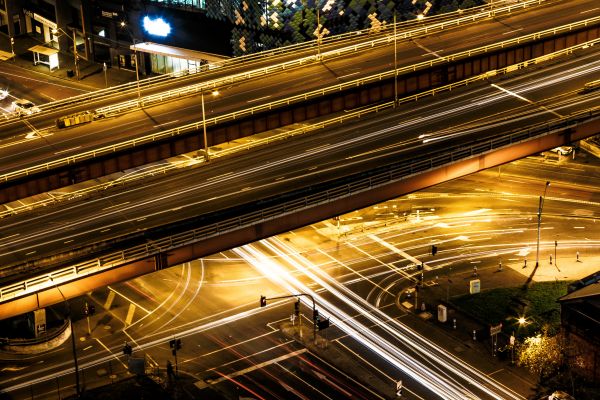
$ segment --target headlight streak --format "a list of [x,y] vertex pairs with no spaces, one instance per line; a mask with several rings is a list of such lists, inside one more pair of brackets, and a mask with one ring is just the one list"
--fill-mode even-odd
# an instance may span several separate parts
[[[191,185],[183,189],[167,194],[163,194],[159,197],[149,199],[135,205],[130,205],[120,210],[111,210],[108,214],[91,216],[78,220],[74,219],[68,223],[73,229],[73,233],[55,240],[48,241],[47,244],[62,242],[66,239],[75,239],[85,234],[90,234],[93,230],[78,229],[78,227],[93,220],[97,221],[103,218],[107,218],[113,216],[118,213],[122,213],[148,206],[160,201],[164,201],[184,195],[193,191],[205,190],[210,193],[210,186],[207,181],[197,185]],[[3,252],[0,256],[8,256],[17,253],[25,252],[36,248],[38,244],[26,246],[18,249],[16,247],[27,240],[49,235],[51,233],[61,231],[63,228],[52,228],[48,227],[29,236],[11,240],[4,248],[12,248],[14,249]],[[403,127],[411,128],[405,123],[392,127],[386,128],[362,137],[357,137],[350,141],[346,141],[334,144],[330,150],[334,148],[341,148],[355,142],[362,141],[375,140],[378,135],[383,135]],[[137,220],[140,216],[124,221],[122,217],[115,219],[117,222],[102,225],[105,227],[114,227]],[[237,179],[242,178],[265,168],[267,166],[262,166],[255,169],[250,169],[241,174],[236,174],[233,176]],[[326,163],[322,163],[322,168],[320,168],[318,173],[337,169],[337,165],[328,167]],[[205,203],[206,199],[188,202],[185,207],[193,207]],[[275,165],[285,165],[293,161],[298,157],[292,157],[278,161]],[[147,218],[164,214],[167,211],[158,211],[146,215]],[[65,212],[78,206],[67,206],[60,209],[60,212]],[[317,152],[300,155],[305,158],[319,153]],[[346,164],[349,166],[362,163],[362,161],[353,162]],[[52,216],[53,212],[44,212],[44,217]],[[411,139],[407,143],[417,143],[419,139]],[[4,226],[6,228],[15,226],[10,223]],[[28,223],[35,222],[36,218],[31,218]],[[572,70],[562,70],[561,73],[564,74]],[[389,153],[384,156],[390,156],[394,153]],[[408,149],[400,150],[397,151],[408,151]],[[291,181],[297,178],[290,178]],[[418,123],[418,118],[414,120]],[[212,184],[217,185],[214,181]],[[376,155],[373,159],[377,159]]]
[[[379,326],[398,339],[405,342],[411,349],[418,350],[433,361],[440,367],[444,367],[468,382],[474,385],[494,398],[506,398],[491,390],[488,386],[492,387],[508,398],[518,399],[522,398],[487,376],[440,347],[425,339],[409,328],[388,316],[356,294],[344,286],[339,284],[334,278],[317,269],[312,268],[309,261],[300,257],[296,260],[286,256],[292,249],[286,244],[274,237],[273,242],[286,251],[281,251],[267,240],[262,240],[261,243],[298,269],[302,269],[305,274],[340,299]],[[439,354],[433,355],[429,350],[434,350]],[[454,388],[464,395],[463,389]],[[341,293],[332,286],[335,286],[345,294]],[[400,331],[411,337],[402,336]],[[319,278],[315,273],[320,274],[323,279]],[[380,319],[375,318],[376,313]],[[394,325],[395,330],[389,325]],[[446,357],[447,361],[441,359]],[[350,298],[354,299],[353,303]]]
[[[198,321],[192,321],[183,325],[193,325],[193,328],[178,330],[176,337],[183,338],[236,322],[262,312],[262,310],[257,308],[247,309],[249,305],[245,304],[226,311],[231,311],[237,309],[245,309],[247,310],[234,314],[225,316],[217,320],[212,321],[202,325],[198,325]],[[71,367],[73,361],[66,361],[56,365],[47,367],[35,372],[27,373],[20,376],[22,378],[36,373],[49,371],[54,368],[66,368],[62,370],[54,373],[49,373],[43,377],[35,379],[31,379],[19,384],[8,387],[6,384],[11,381],[0,381],[0,393],[8,393],[17,390],[30,387],[38,383],[46,382],[67,375],[74,373],[74,367]],[[114,353],[105,356],[99,357],[99,352],[88,354],[80,358],[92,358],[93,361],[79,363],[79,371],[101,365],[109,361],[119,357]],[[158,338],[134,347],[134,351],[149,349],[158,346],[164,346],[165,342],[164,332],[159,332],[153,334],[147,335],[144,339],[154,336],[159,336]],[[285,299],[270,304],[271,307],[286,303]],[[122,347],[122,343],[110,350],[119,352]]]
[[[375,334],[371,333],[367,327],[355,321],[350,325],[344,321],[351,321],[352,317],[338,309],[302,283],[289,277],[284,281],[281,277],[285,273],[278,273],[279,277],[272,280],[291,293],[303,292],[311,294],[319,305],[320,309],[325,309],[332,315],[336,315],[340,317],[336,322],[336,326],[357,341],[417,381],[423,386],[444,399],[451,400],[464,400],[464,392],[449,381],[440,379],[437,375],[420,364],[407,355],[401,352]],[[285,270],[273,262],[271,258],[258,251],[251,244],[232,250],[268,277],[273,277],[273,271],[280,271]],[[308,305],[305,300],[301,300]],[[448,389],[453,386],[453,390]]]
[[[165,322],[159,327],[154,330],[158,331],[162,329],[167,325],[170,324],[177,318],[186,311],[188,307],[192,302],[196,301],[204,282],[204,274],[205,270],[204,265],[204,261],[200,258],[201,270],[201,275],[198,283],[192,296],[190,296],[187,303],[183,306],[176,304],[180,311],[176,314],[169,320]],[[188,269],[188,278],[186,282],[186,286],[181,292],[181,299],[189,287],[189,283],[191,279],[191,275],[192,268],[191,263],[187,263]],[[179,301],[174,302],[179,304]]]

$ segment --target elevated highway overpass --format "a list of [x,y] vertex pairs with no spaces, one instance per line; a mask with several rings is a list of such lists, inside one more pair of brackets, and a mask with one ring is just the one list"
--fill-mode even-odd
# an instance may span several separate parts
[[[399,196],[438,183],[588,137],[600,132],[600,99],[595,92],[581,93],[583,84],[599,74],[600,60],[595,51],[534,71],[522,72],[509,79],[496,79],[468,88],[421,100],[400,110],[380,112],[372,117],[296,139],[220,160],[203,167],[155,181],[147,181],[121,192],[108,192],[104,196],[77,201],[11,217],[2,228],[0,262],[18,275],[5,276],[0,307],[0,319],[63,300],[55,285],[69,298],[93,288],[163,268]],[[30,254],[38,256],[28,263],[19,262]],[[36,271],[35,278],[22,280],[32,271]],[[61,246],[66,251],[61,254],[55,251]]]
[[[121,106],[127,112],[120,116],[64,130],[42,128],[50,122],[47,115],[29,119],[26,130],[13,140],[5,141],[0,151],[2,162],[0,169],[0,204],[55,190],[71,184],[90,180],[166,158],[297,123],[392,100],[396,93],[400,96],[425,90],[546,54],[600,37],[600,16],[593,12],[592,1],[581,0],[556,3],[496,20],[493,14],[475,25],[470,25],[461,31],[448,30],[415,40],[410,34],[398,45],[400,58],[396,79],[393,69],[393,41],[386,37],[370,50],[334,58],[322,63],[312,63],[299,69],[270,74],[266,77],[240,82],[221,80],[231,86],[221,87],[220,97],[207,99],[207,144],[202,135],[203,124],[197,95],[158,105],[132,109],[129,105],[108,107],[119,115]],[[212,80],[191,90],[196,94],[216,85]],[[30,132],[33,126],[39,131]]]

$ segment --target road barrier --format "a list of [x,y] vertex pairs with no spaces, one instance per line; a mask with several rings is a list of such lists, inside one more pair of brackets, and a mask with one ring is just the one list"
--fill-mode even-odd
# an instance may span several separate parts
[[[181,135],[200,130],[203,126],[203,121],[189,124],[103,147],[58,159],[45,163],[0,175],[0,182],[5,182],[59,167],[73,164],[81,161],[127,149],[168,138]],[[267,110],[273,109],[281,105],[286,105],[331,93],[338,92],[348,87],[358,86],[365,83],[380,80],[394,76],[394,70],[393,70],[366,78],[345,83],[287,98],[227,114],[206,119],[206,126],[216,125],[220,123],[233,120]],[[403,98],[400,102],[409,102],[441,92],[494,76],[495,74],[506,73],[554,59],[561,56],[570,54],[577,50],[589,48],[600,42],[599,38],[536,58],[500,69],[489,71],[483,74],[458,82]],[[372,111],[390,107],[393,102],[384,104],[347,114],[331,120],[340,122],[351,117],[359,117]],[[7,215],[0,212],[0,217]],[[16,211],[5,211],[12,214]]]
[[477,142],[472,142],[469,146],[459,145],[446,149],[440,154],[424,154],[403,160],[377,174],[332,188],[328,190],[303,197],[211,224],[186,232],[160,239],[153,240],[151,244],[140,244],[124,250],[107,254],[97,258],[62,268],[0,288],[0,303],[59,285],[143,259],[203,240],[277,218],[312,207],[338,200],[358,192],[369,190],[452,163],[470,158],[552,133],[576,128],[579,124],[600,119],[600,106],[552,121],[538,124]]

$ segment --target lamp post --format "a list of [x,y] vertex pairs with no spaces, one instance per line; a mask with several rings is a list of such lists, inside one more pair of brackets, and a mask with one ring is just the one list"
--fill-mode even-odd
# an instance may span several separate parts
[[[79,56],[77,50],[76,36],[75,29],[73,29],[73,38],[72,36],[73,44],[74,63],[77,81],[78,80],[80,79],[79,60]],[[69,36],[70,35],[61,28],[57,28],[52,30],[52,33],[56,35],[59,31],[63,32],[68,38]]]
[[121,20],[120,25],[121,27],[126,29],[127,32],[133,41],[134,45],[134,57],[135,61],[136,77],[137,90],[138,98],[138,104],[140,103],[141,95],[140,91],[139,76],[138,62],[137,49],[137,41],[127,26],[126,22]]
[[536,267],[537,268],[539,264],[539,256],[540,240],[540,236],[541,222],[543,206],[548,187],[549,187],[551,181],[547,181],[544,189],[543,196],[540,196],[539,200],[538,215],[537,238],[536,262],[535,268]]
[[79,379],[79,373],[77,357],[76,349],[75,334],[71,314],[71,308],[69,303],[60,289],[57,284],[54,284],[55,288],[58,290],[67,306],[67,316],[68,316],[71,333],[71,339],[72,349],[74,364],[75,375],[76,391],[77,399],[81,396],[80,384]]
[[[207,137],[206,122],[205,108],[204,97],[204,89],[201,89],[201,95],[202,115],[203,133],[204,153],[204,157],[206,162],[210,161],[210,157],[209,157]],[[219,94],[218,90],[213,90],[211,94],[215,97],[219,95]]]
[[398,107],[398,99],[397,76],[397,27],[396,12],[394,12],[393,20],[394,26],[394,81],[394,107]]

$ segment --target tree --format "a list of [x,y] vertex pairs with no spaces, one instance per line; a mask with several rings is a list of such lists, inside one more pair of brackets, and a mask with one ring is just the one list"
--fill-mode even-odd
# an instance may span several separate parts
[[517,364],[525,367],[538,376],[540,380],[553,374],[563,362],[563,355],[561,343],[559,336],[549,336],[548,332],[548,328],[544,327],[541,332],[535,336],[526,338],[517,348]]

